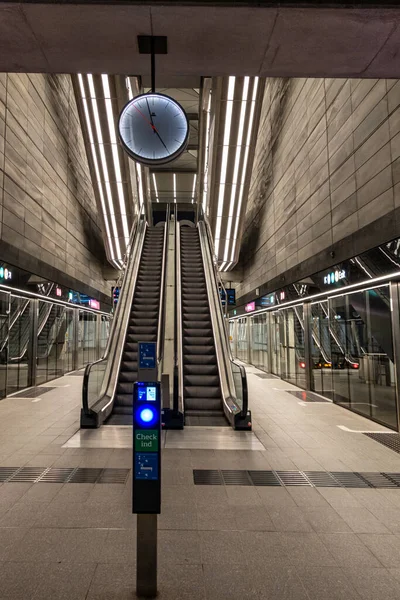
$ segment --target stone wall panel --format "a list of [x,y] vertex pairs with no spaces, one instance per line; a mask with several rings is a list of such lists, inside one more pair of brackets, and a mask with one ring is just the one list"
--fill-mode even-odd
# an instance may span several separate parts
[[288,269],[302,277],[332,266],[331,248],[335,247],[335,254],[342,260],[400,234],[398,208],[400,204],[400,80],[338,79],[288,79],[270,78],[266,83],[243,235],[239,266],[245,276],[237,290],[237,298],[253,292],[261,283],[267,290],[271,279],[285,277]]

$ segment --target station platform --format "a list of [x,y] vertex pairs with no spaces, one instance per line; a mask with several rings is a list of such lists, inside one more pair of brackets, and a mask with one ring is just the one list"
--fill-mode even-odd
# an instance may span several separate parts
[[[163,434],[162,513],[159,519],[159,595],[160,599],[201,600],[283,600],[400,599],[400,436],[386,428],[265,373],[248,366],[249,399],[253,417],[253,432],[235,432],[228,428],[189,427],[180,432],[167,431]],[[82,370],[0,401],[0,596],[2,600],[125,600],[134,598],[135,574],[136,517],[131,514],[131,431],[129,427],[79,431]]]

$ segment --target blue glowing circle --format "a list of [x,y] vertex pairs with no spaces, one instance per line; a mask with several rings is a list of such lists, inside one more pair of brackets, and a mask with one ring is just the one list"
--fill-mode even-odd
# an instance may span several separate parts
[[140,411],[139,415],[140,421],[141,419],[144,423],[148,423],[152,421],[154,417],[154,411],[149,408],[145,408]]

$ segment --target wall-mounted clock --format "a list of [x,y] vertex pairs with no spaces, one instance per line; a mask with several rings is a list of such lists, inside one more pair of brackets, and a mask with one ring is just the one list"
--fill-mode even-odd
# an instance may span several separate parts
[[129,101],[121,113],[118,126],[120,138],[126,151],[134,160],[149,166],[165,164],[179,157],[185,149],[188,141],[189,129],[188,119],[181,105],[172,98],[166,95],[158,93],[146,93],[138,96]]

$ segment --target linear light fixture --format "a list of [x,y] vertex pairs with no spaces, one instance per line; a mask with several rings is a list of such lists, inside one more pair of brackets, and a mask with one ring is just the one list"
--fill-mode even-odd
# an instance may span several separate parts
[[138,186],[139,198],[140,208],[139,213],[141,213],[143,209],[144,205],[144,199],[143,180],[141,166],[141,164],[136,162],[135,164],[138,181]]
[[158,189],[157,190],[156,177],[154,173],[152,174],[153,184],[155,192],[156,201],[159,202]]
[[109,210],[112,226],[116,251],[116,258],[121,259],[122,258],[120,246],[113,202],[107,163],[105,155],[103,138],[102,134],[100,121],[97,103],[94,86],[93,77],[91,74],[87,74],[92,104],[94,118],[97,138],[98,142],[102,168],[104,175],[104,180],[106,191]]
[[106,234],[109,244],[110,257],[111,261],[115,263],[116,258],[110,230],[109,220],[104,197],[103,187],[100,175],[99,163],[92,129],[87,100],[82,75],[78,73],[78,79],[82,100],[91,150],[97,186],[106,230]]
[[197,178],[197,174],[195,174],[194,177],[193,181],[192,196],[192,203],[194,203],[196,187]]
[[102,74],[102,79],[108,125],[111,143],[115,174],[116,174],[116,180],[120,210],[122,224],[125,240],[129,240],[129,231],[126,212],[126,205],[124,191],[123,187],[121,170],[119,158],[115,123],[114,119],[108,75]]
[[228,160],[232,117],[234,92],[235,88],[235,77],[230,75],[228,82],[228,90],[225,115],[225,125],[223,143],[222,159],[221,164],[219,190],[215,234],[215,253],[218,258],[219,251],[220,237],[225,191],[225,185]]
[[173,187],[174,203],[178,202],[177,201],[176,183],[176,173],[173,173]]
[[[228,217],[227,229],[224,252],[224,265],[228,259],[228,254],[229,250],[232,225],[236,195],[240,161],[242,153],[242,142],[244,129],[244,125],[247,106],[247,100],[249,85],[249,77],[244,77],[243,89],[239,123],[236,147],[236,151],[232,183],[230,203]],[[223,270],[222,265],[220,270]]]
[[242,170],[242,175],[239,196],[238,205],[236,213],[236,219],[231,254],[231,261],[234,262],[235,247],[237,240],[238,230],[241,212],[243,197],[244,186],[246,175],[249,152],[254,119],[255,106],[257,94],[259,78],[255,76],[254,81],[250,116],[247,135],[245,152]]
[[203,196],[202,200],[203,210],[204,214],[206,214],[208,187],[209,150],[210,124],[211,102],[211,90],[209,94],[206,121],[206,131],[205,152],[204,167],[203,190]]

